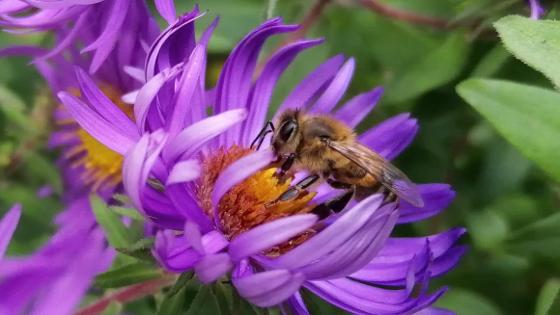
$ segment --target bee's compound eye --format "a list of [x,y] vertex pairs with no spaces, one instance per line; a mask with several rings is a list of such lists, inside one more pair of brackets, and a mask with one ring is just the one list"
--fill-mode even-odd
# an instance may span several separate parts
[[297,124],[294,120],[291,120],[284,122],[281,126],[279,130],[279,136],[282,141],[286,142],[291,136],[295,131],[297,128]]

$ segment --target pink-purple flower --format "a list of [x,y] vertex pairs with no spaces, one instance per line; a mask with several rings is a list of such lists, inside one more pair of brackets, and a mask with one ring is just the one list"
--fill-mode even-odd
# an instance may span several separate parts
[[[283,203],[265,210],[264,204],[288,187],[274,179],[274,155],[268,147],[254,152],[248,146],[265,123],[273,91],[278,79],[300,52],[320,44],[322,40],[301,40],[283,47],[267,60],[260,74],[256,74],[259,53],[269,36],[296,31],[297,25],[284,25],[280,19],[270,19],[251,32],[234,48],[226,62],[215,88],[205,88],[206,46],[216,23],[212,24],[196,41],[193,22],[202,15],[196,9],[177,20],[161,33],[150,48],[143,74],[147,82],[135,93],[134,122],[126,118],[82,70],[75,70],[82,79],[81,97],[63,91],[58,94],[61,101],[84,130],[110,149],[125,156],[123,175],[125,190],[135,206],[153,225],[156,241],[153,253],[163,267],[172,272],[194,270],[200,280],[207,283],[228,275],[239,294],[253,304],[264,307],[278,305],[287,313],[308,314],[298,290],[305,288],[338,307],[356,314],[400,314],[444,312],[430,308],[446,289],[428,291],[429,281],[453,268],[466,249],[455,242],[465,233],[461,227],[427,237],[409,238],[389,237],[395,225],[426,219],[441,212],[454,198],[453,190],[446,184],[418,184],[425,206],[418,209],[405,202],[384,204],[382,195],[373,195],[359,202],[354,202],[341,212],[320,220],[313,212],[313,206],[337,193],[323,184],[296,201]],[[319,66],[295,87],[279,106],[277,113],[289,108],[299,108],[312,113],[327,113],[354,127],[372,111],[383,90],[375,88],[340,104],[350,82],[355,66],[354,59],[336,55]],[[359,141],[390,160],[408,147],[418,129],[417,121],[408,114],[400,114],[359,135]]]

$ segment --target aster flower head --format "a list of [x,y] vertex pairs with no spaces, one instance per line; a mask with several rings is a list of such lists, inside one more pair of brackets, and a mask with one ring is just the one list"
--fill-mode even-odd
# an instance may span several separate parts
[[[356,314],[408,314],[427,309],[444,292],[445,288],[429,293],[427,287],[430,279],[446,272],[456,264],[465,249],[455,243],[463,233],[463,229],[454,229],[432,236],[416,238],[389,237],[395,225],[425,219],[438,213],[450,203],[454,195],[449,186],[442,184],[418,184],[425,206],[417,209],[407,202],[387,203],[382,195],[374,194],[322,220],[313,212],[315,206],[340,193],[324,184],[307,191],[295,199],[266,206],[287,190],[294,179],[303,176],[300,171],[284,182],[277,179],[274,152],[266,147],[256,151],[249,146],[265,124],[269,105],[276,82],[299,53],[320,44],[322,40],[300,40],[281,48],[265,64],[261,73],[254,79],[259,53],[267,39],[273,35],[295,31],[297,26],[284,24],[278,18],[267,21],[245,36],[228,57],[215,88],[209,91],[204,86],[206,46],[216,23],[212,24],[196,42],[193,22],[200,16],[196,10],[179,19],[161,34],[151,47],[145,71],[147,82],[138,92],[134,108],[136,123],[114,124],[110,118],[115,105],[90,99],[85,102],[66,92],[59,93],[59,97],[83,128],[107,147],[125,156],[122,181],[134,205],[153,223],[157,239],[152,253],[166,269],[173,272],[194,270],[200,280],[207,283],[228,274],[239,295],[261,307],[280,305],[288,313],[307,314],[299,290],[304,287],[332,304]],[[279,106],[278,114],[292,108],[303,109],[310,113],[330,114],[353,128],[374,108],[382,92],[379,87],[361,94],[338,106],[348,88],[355,66],[355,59],[336,56],[323,63],[298,84]],[[416,120],[402,113],[359,135],[359,141],[388,159],[394,158],[411,142],[418,129]],[[95,86],[88,84],[88,90],[97,90]],[[208,105],[214,115],[208,116]]]
[[[145,80],[142,71],[146,58],[148,48],[159,32],[156,22],[143,1],[114,1],[114,2],[78,3],[60,1],[62,6],[47,6],[47,10],[70,10],[69,6],[77,6],[85,10],[84,15],[72,20],[76,24],[70,27],[62,26],[57,28],[58,35],[54,49],[50,52],[42,48],[23,46],[8,47],[0,51],[1,56],[21,55],[32,57],[37,69],[47,82],[52,95],[64,90],[80,98],[93,98],[98,97],[102,100],[109,99],[118,106],[118,110],[123,114],[115,114],[118,118],[130,120],[133,115],[133,109],[129,103],[133,102],[134,92]],[[107,148],[77,125],[71,115],[53,99],[54,117],[56,130],[51,136],[49,143],[51,148],[62,148],[63,155],[59,162],[66,184],[65,196],[70,199],[82,197],[92,191],[97,191],[108,197],[121,183],[122,156]],[[99,25],[100,21],[114,17],[105,15],[104,8],[113,8],[112,14],[127,14],[127,21],[121,25]],[[98,33],[104,33],[92,43],[102,50],[91,55],[82,53],[82,48],[89,40],[93,40]],[[103,93],[95,94],[83,88],[85,84],[93,82],[100,86]],[[95,74],[91,77],[85,75],[85,70],[95,66]],[[124,4],[126,8],[115,8],[119,3]],[[83,19],[87,19],[88,23],[79,22]],[[75,72],[75,68],[84,69]]]
[[[57,220],[59,226],[58,230],[49,241],[33,254],[23,257],[1,257],[0,262],[0,310],[0,314],[71,314],[91,284],[95,275],[105,270],[110,264],[114,255],[114,250],[107,248],[101,229],[95,227],[92,215],[88,209],[88,199],[75,200],[69,207]],[[21,214],[21,207],[17,205],[6,213],[0,222],[0,254],[4,254]],[[70,216],[78,216],[84,220],[68,220]],[[60,299],[60,292],[65,292],[64,299]]]
[[[43,60],[55,56],[70,47],[80,43],[80,53],[87,53],[88,59],[87,67],[91,73],[96,73],[107,60],[111,54],[120,54],[121,59],[140,48],[138,45],[150,45],[149,41],[141,43],[143,39],[157,35],[158,31],[157,26],[149,14],[144,1],[126,0],[116,0],[112,1],[100,0],[73,1],[69,0],[43,1],[37,1],[1,0],[0,5],[0,26],[14,33],[21,33],[43,31],[53,31],[57,37],[56,45],[49,51],[37,57]],[[118,63],[112,66],[120,66]]]

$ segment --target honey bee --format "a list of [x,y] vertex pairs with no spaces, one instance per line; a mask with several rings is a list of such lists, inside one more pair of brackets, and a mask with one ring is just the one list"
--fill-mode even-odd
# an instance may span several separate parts
[[300,110],[287,110],[280,115],[275,128],[271,121],[259,134],[251,146],[260,146],[267,134],[272,133],[271,144],[273,150],[279,160],[283,161],[280,167],[279,176],[284,176],[290,169],[305,170],[310,174],[279,197],[280,200],[287,200],[297,197],[300,192],[310,186],[321,178],[334,188],[348,190],[346,194],[321,206],[337,212],[343,209],[347,202],[353,197],[358,200],[377,192],[383,192],[390,201],[398,199],[402,199],[417,207],[423,207],[423,201],[416,187],[405,174],[380,155],[357,141],[355,132],[344,123],[327,115],[313,115]]

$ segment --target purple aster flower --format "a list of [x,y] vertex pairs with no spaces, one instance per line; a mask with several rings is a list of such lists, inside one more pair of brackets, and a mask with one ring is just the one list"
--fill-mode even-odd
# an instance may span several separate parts
[[542,16],[545,12],[544,8],[541,6],[538,0],[529,0],[530,7],[531,13],[531,18],[537,20]]
[[[96,274],[106,270],[114,258],[114,250],[108,249],[101,230],[94,225],[87,198],[73,202],[58,220],[59,228],[55,235],[41,248],[30,256],[24,257],[6,257],[0,261],[0,293],[2,297],[0,301],[0,314],[72,314],[91,284]],[[19,209],[15,208],[4,217],[0,225],[0,246],[5,248],[19,216]],[[74,219],[68,220],[71,215]],[[59,294],[63,293],[64,298]]]
[[[115,29],[112,25],[110,30],[116,30],[121,39],[114,42],[114,49],[107,50],[101,59],[80,54],[80,48],[83,44],[83,40],[91,34],[97,33],[100,26],[95,23],[86,23],[79,29],[80,33],[67,36],[59,36],[56,44],[57,48],[49,53],[43,49],[34,47],[12,47],[1,50],[0,55],[26,55],[35,58],[35,66],[45,79],[54,95],[61,91],[67,91],[83,98],[102,97],[111,99],[122,113],[118,118],[130,120],[133,114],[132,106],[125,102],[131,102],[129,93],[139,88],[144,81],[143,73],[138,74],[138,68],[142,69],[146,59],[148,48],[159,32],[155,19],[151,16],[145,3],[141,1],[112,1],[126,3],[127,9],[121,12],[128,14],[127,22]],[[51,148],[62,148],[63,154],[59,163],[66,185],[65,193],[66,199],[78,198],[93,191],[97,191],[108,198],[121,181],[122,156],[105,147],[77,125],[70,114],[61,106],[55,106],[54,119],[58,128],[52,135],[49,142]],[[81,71],[74,74],[74,67],[87,68],[90,63],[96,63],[96,74],[90,78]],[[91,81],[102,87],[104,94],[93,94],[86,90],[79,89]],[[112,3],[107,1],[94,5],[87,5],[85,10],[99,10]],[[70,1],[66,4],[76,6],[74,2]],[[64,32],[63,28],[58,30],[60,34]],[[55,52],[64,52],[64,56]],[[70,32],[76,31],[75,26]],[[91,18],[96,21],[101,19]],[[95,13],[83,13],[89,15]]]
[[[342,212],[320,220],[313,212],[313,207],[337,193],[324,184],[293,200],[279,202],[270,207],[264,206],[274,200],[289,187],[290,181],[281,183],[276,178],[273,152],[267,147],[256,152],[248,147],[264,124],[274,86],[283,72],[300,52],[320,44],[321,40],[301,40],[283,47],[272,56],[255,79],[255,71],[260,50],[269,36],[294,31],[298,26],[283,24],[280,19],[269,20],[248,34],[235,48],[227,59],[216,87],[207,92],[204,85],[207,42],[216,23],[212,24],[196,42],[194,32],[194,21],[198,15],[191,13],[181,18],[162,33],[151,47],[145,71],[147,82],[138,92],[134,106],[135,122],[117,123],[113,116],[116,106],[106,99],[101,102],[93,98],[82,100],[65,91],[58,94],[60,99],[83,128],[99,141],[124,156],[123,183],[132,203],[153,223],[157,233],[153,254],[167,270],[174,272],[194,270],[201,281],[208,283],[228,274],[240,295],[261,308],[279,304],[285,313],[308,314],[299,291],[303,287],[336,306],[356,314],[425,314],[445,312],[429,308],[446,289],[428,293],[429,280],[452,269],[465,251],[465,247],[455,244],[465,230],[455,229],[427,237],[407,238],[389,237],[394,226],[431,217],[444,209],[454,197],[453,190],[446,184],[418,184],[425,206],[417,209],[406,202],[385,203],[382,196],[377,194],[349,205]],[[372,111],[383,90],[376,88],[352,98],[337,108],[350,82],[355,65],[354,60],[336,56],[323,63],[298,84],[280,105],[279,112],[291,108],[300,108],[312,113],[328,114],[354,127]],[[412,140],[418,129],[417,122],[407,113],[389,119],[359,136],[359,141],[389,159],[396,157]],[[81,87],[101,93],[92,83]],[[214,115],[208,116],[208,105]]]
[[[128,0],[115,0],[111,1],[97,0],[56,0],[52,1],[38,0],[0,0],[0,26],[17,33],[21,32],[52,31],[57,35],[56,45],[49,51],[39,57],[48,58],[56,55],[73,45],[81,47],[81,53],[88,53],[88,66],[91,73],[96,73],[112,53],[119,55],[119,61],[128,60],[130,54],[140,49],[142,45],[149,45],[151,41],[143,42],[136,38],[149,38],[157,35],[158,30],[148,12],[144,1]],[[123,66],[118,63],[112,63],[113,67]]]

